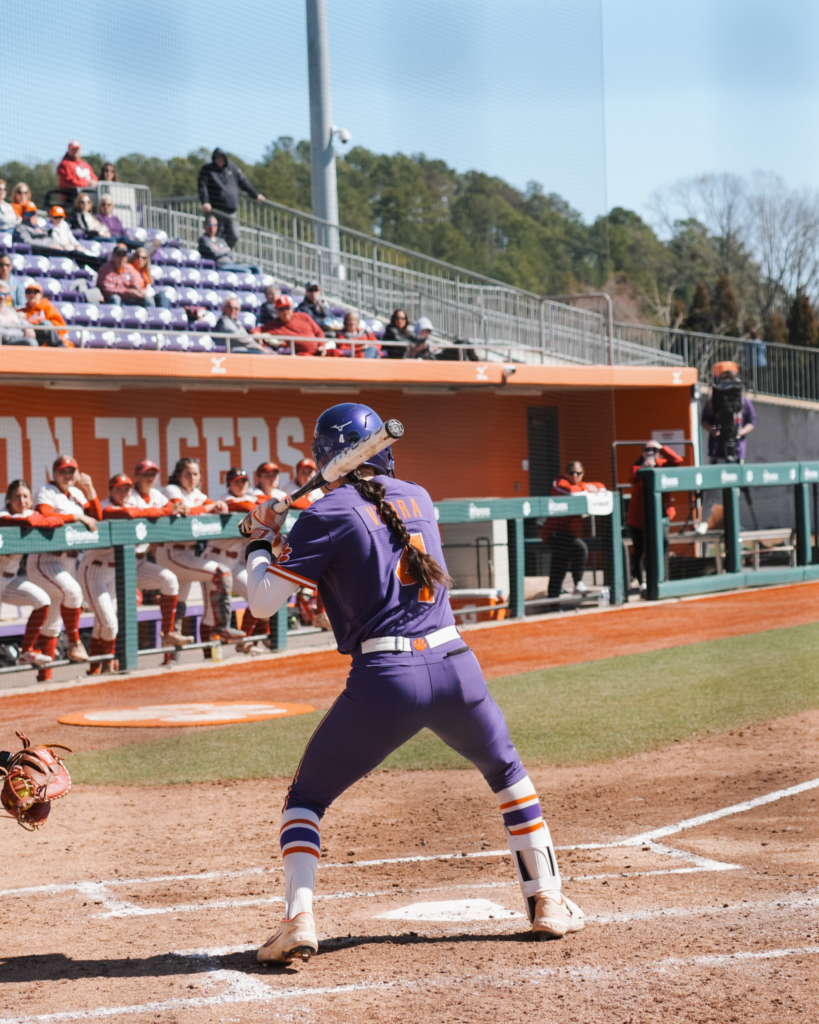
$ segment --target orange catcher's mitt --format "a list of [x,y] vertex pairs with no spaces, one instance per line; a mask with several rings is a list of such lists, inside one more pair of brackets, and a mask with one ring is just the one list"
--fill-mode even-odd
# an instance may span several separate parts
[[25,734],[16,732],[24,747],[16,754],[0,750],[0,776],[3,780],[0,801],[5,809],[23,827],[30,831],[40,828],[45,822],[50,811],[51,801],[63,796],[69,791],[71,784],[70,776],[61,758],[52,749],[57,747],[70,753],[72,749],[57,743],[33,746]]

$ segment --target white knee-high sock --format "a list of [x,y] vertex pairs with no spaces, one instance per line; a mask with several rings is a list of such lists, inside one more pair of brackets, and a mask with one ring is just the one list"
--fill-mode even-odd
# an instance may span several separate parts
[[285,907],[284,920],[290,920],[301,912],[312,912],[312,898],[315,885],[315,874],[320,855],[319,817],[312,811],[301,807],[287,808],[283,813],[280,835],[280,843],[284,863],[285,885]]
[[561,882],[556,855],[548,827],[543,819],[539,800],[530,779],[526,776],[513,785],[495,794],[502,814],[507,841],[518,875],[524,900],[530,920],[534,919],[535,904],[538,897],[546,894],[560,892]]

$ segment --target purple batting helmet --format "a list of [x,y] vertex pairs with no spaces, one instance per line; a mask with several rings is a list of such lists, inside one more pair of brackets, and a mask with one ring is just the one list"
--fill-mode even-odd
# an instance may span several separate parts
[[[373,432],[383,425],[383,421],[374,410],[363,404],[343,403],[328,409],[319,416],[316,424],[312,446],[313,455],[320,471],[335,455],[348,449],[362,437]],[[391,446],[374,455],[364,464],[373,468],[380,474],[394,475],[394,464]]]

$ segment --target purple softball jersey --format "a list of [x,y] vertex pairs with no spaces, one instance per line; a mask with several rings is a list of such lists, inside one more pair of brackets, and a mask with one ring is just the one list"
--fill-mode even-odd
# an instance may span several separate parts
[[[352,485],[347,484],[331,492],[300,514],[276,563],[267,570],[302,586],[318,590],[334,632],[340,653],[355,654],[362,640],[384,636],[420,637],[455,623],[445,587],[428,591],[406,573],[406,556],[399,540],[380,518],[373,504],[363,499]],[[427,492],[417,484],[379,475],[374,479],[386,489],[386,499],[405,523],[413,544],[430,553],[443,568],[445,564],[433,504]]]

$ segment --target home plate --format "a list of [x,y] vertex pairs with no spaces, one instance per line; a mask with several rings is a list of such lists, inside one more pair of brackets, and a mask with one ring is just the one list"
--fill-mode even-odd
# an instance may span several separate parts
[[233,724],[297,715],[314,711],[315,707],[305,704],[275,703],[202,702],[144,706],[90,711],[65,715],[58,719],[59,723],[84,726],[127,727],[176,727]]
[[508,920],[525,916],[517,911],[511,911],[489,900],[483,899],[458,900],[415,903],[377,916],[385,919],[423,921],[460,922],[495,920]]

